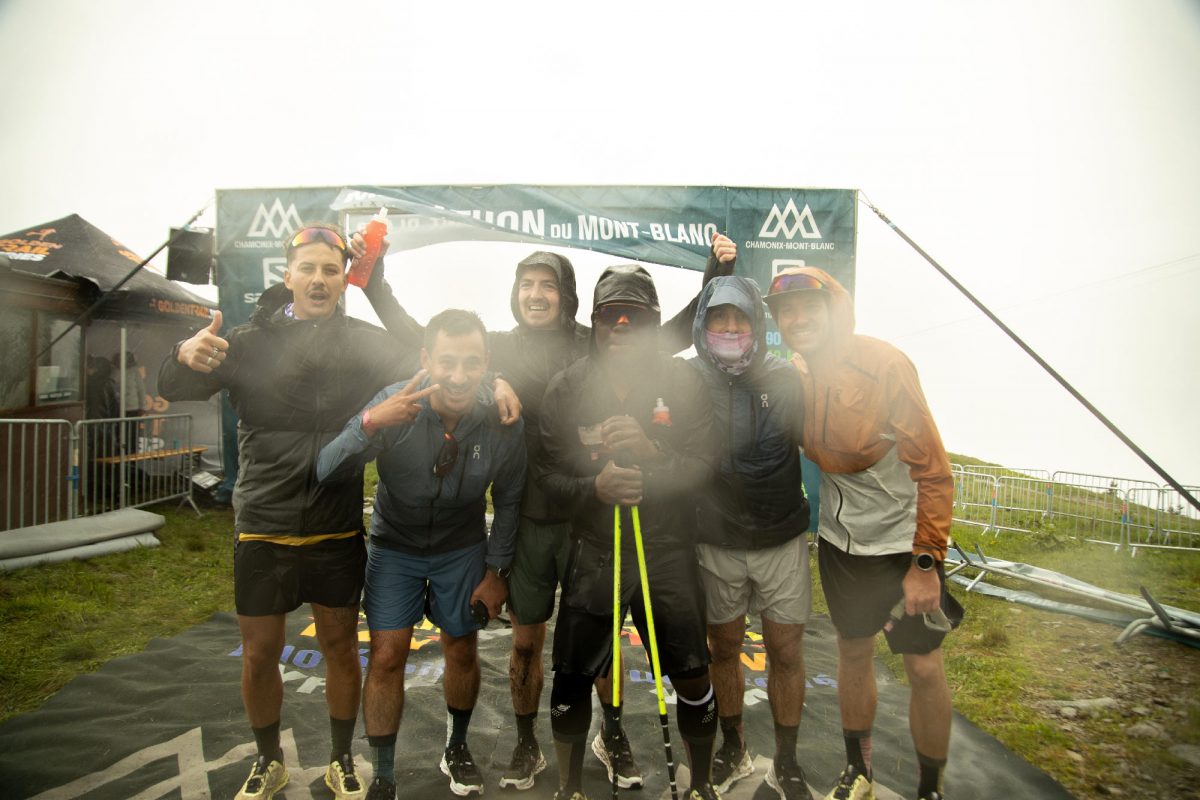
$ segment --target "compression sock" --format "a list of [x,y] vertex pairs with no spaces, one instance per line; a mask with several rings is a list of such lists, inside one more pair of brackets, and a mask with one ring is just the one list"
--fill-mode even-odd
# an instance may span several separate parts
[[535,711],[527,714],[516,714],[516,720],[518,735],[518,741],[536,740],[535,726],[538,713],[539,712]]
[[551,723],[560,775],[560,786],[566,789],[568,796],[582,787],[582,768],[585,742],[591,722],[592,709],[590,699],[591,677],[562,672],[555,672],[551,694]]
[[776,722],[774,726],[776,747],[775,760],[795,763],[796,757],[796,747],[798,736],[799,725],[791,726],[785,726]]
[[446,749],[459,744],[465,743],[468,729],[473,709],[456,709],[447,705],[447,725],[448,731],[446,745]]
[[871,763],[872,733],[870,729],[858,731],[854,731],[843,729],[843,733],[847,758],[847,763],[856,767],[869,778],[871,777]]
[[917,756],[919,768],[918,798],[929,798],[933,792],[940,791],[941,770],[946,766],[946,759],[936,759],[930,758],[918,752]]
[[723,736],[723,742],[738,742],[739,746],[745,748],[743,719],[741,714],[730,716],[723,716],[719,717],[719,723]]
[[397,733],[379,736],[368,736],[368,742],[371,752],[371,757],[374,776],[395,783],[395,769],[394,762]]
[[602,733],[604,737],[609,737],[617,735],[621,732],[621,708],[605,702],[601,701],[601,705],[603,714]]
[[260,728],[251,727],[256,743],[258,754],[269,761],[276,760],[282,763],[283,757],[280,741],[280,721]]
[[718,723],[715,694],[710,684],[706,694],[698,699],[688,699],[677,693],[677,724],[688,751],[692,775],[691,780],[693,787],[699,787],[711,781],[711,764]]
[[343,755],[351,753],[351,746],[357,718],[353,717],[347,720],[338,719],[330,716],[331,750],[330,762],[336,761]]

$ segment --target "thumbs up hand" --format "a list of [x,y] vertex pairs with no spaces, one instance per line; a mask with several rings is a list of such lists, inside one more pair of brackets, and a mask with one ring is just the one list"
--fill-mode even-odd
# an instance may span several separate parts
[[208,374],[220,367],[227,357],[229,342],[217,335],[222,325],[222,313],[217,309],[210,324],[196,333],[180,345],[177,356],[178,362],[197,372]]

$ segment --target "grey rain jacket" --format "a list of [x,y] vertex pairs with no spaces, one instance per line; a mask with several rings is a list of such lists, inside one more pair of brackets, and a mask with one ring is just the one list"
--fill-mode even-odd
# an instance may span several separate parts
[[178,344],[164,361],[158,375],[159,392],[168,400],[203,400],[225,388],[238,415],[239,471],[234,493],[235,533],[275,534],[301,536],[362,530],[362,470],[337,482],[319,483],[314,472],[318,453],[380,388],[411,374],[417,368],[417,352],[396,347],[395,339],[379,328],[346,316],[339,307],[330,319],[316,322],[289,318],[282,307],[292,296],[281,284],[264,292],[250,321],[225,335],[230,344],[225,362],[210,374],[200,374],[177,362]]
[[[480,386],[476,405],[460,420],[452,433],[458,444],[458,458],[448,475],[439,478],[433,471],[446,432],[440,416],[430,408],[428,397],[421,400],[422,409],[411,424],[394,426],[368,437],[362,427],[361,414],[353,416],[340,434],[321,451],[316,473],[323,482],[339,482],[361,472],[366,462],[377,460],[379,479],[370,530],[373,542],[416,556],[443,553],[487,541],[487,564],[499,568],[510,566],[513,557],[519,506],[525,479],[526,457],[522,419],[510,426],[501,425],[490,388]],[[486,491],[491,485],[494,519],[490,537],[485,529]],[[390,385],[373,398],[367,407],[374,406],[404,388],[406,382]],[[420,388],[430,384],[426,377]]]
[[[799,374],[792,364],[767,352],[764,306],[756,282],[744,277],[718,277],[702,290],[693,326],[693,339],[698,355],[689,361],[703,377],[711,395],[720,461],[713,491],[698,493],[698,541],[738,549],[756,549],[776,546],[803,534],[809,526],[809,508],[801,480],[801,464],[798,448],[804,421],[803,395]],[[705,319],[710,306],[734,304],[751,320],[755,345],[750,364],[739,376],[721,371],[709,350],[705,334]]]

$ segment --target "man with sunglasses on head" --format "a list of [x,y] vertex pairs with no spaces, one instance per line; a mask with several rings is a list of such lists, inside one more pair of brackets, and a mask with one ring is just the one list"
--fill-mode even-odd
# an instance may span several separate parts
[[557,617],[553,651],[552,720],[562,800],[583,798],[582,763],[591,718],[590,689],[595,676],[607,673],[612,663],[614,507],[622,524],[620,614],[629,609],[644,642],[650,643],[634,539],[633,507],[638,507],[660,664],[677,695],[677,722],[691,765],[690,800],[716,798],[709,776],[717,721],[716,704],[708,674],[704,600],[694,551],[695,495],[710,486],[714,464],[713,423],[708,393],[699,375],[683,361],[658,351],[659,303],[654,283],[644,268],[633,264],[606,268],[595,287],[590,354],[553,378],[542,402],[538,452],[533,472],[548,497],[571,515],[573,541]]
[[[336,483],[360,473],[367,461],[377,460],[379,481],[372,520],[364,605],[372,640],[364,699],[364,716],[375,776],[367,794],[368,800],[390,800],[395,797],[395,746],[404,704],[404,676],[414,628],[426,615],[439,629],[445,664],[443,684],[450,730],[439,768],[449,777],[451,791],[460,796],[483,792],[483,781],[465,740],[480,686],[477,631],[500,612],[507,595],[506,577],[511,566],[526,465],[523,421],[503,425],[490,388],[483,381],[489,362],[486,329],[473,312],[451,309],[434,316],[426,328],[420,371],[410,381],[385,387],[321,452],[316,472],[323,483]],[[490,536],[486,529],[485,514],[489,486],[495,514]]]
[[[508,768],[499,780],[500,788],[531,789],[546,763],[535,733],[538,710],[544,684],[543,652],[548,620],[553,616],[557,589],[563,577],[570,546],[571,525],[568,513],[548,500],[535,481],[527,480],[522,502],[514,562],[508,582],[513,641],[509,664],[510,686],[518,739]],[[575,320],[579,305],[574,267],[568,258],[558,253],[537,250],[517,263],[509,302],[516,325],[509,331],[489,331],[492,368],[505,377],[521,400],[529,454],[535,452],[541,401],[551,377],[588,354],[591,329]],[[621,788],[641,787],[643,779],[621,724],[618,707],[612,705],[611,674],[597,676],[596,689],[604,720],[591,748]],[[364,291],[385,327],[403,337],[421,328],[400,305],[383,277],[380,263]],[[666,352],[677,352],[691,345],[691,328],[696,299],[663,325],[658,347]],[[732,269],[732,254],[713,249],[705,268],[704,283]],[[351,249],[366,252],[361,233],[351,237]]]
[[953,482],[948,459],[911,361],[887,342],[855,334],[852,301],[848,292],[827,273],[814,267],[788,268],[774,278],[766,300],[786,345],[793,350],[805,397],[804,452],[822,470],[818,556],[822,585],[838,639],[838,691],[847,763],[827,800],[874,798],[870,755],[877,691],[873,666],[875,634],[883,630],[892,652],[901,654],[911,690],[910,727],[919,766],[917,797],[923,800],[943,800],[941,776],[948,754],[952,709],[940,646],[947,629],[962,619],[962,607],[946,592],[943,568],[952,516]]
[[356,631],[366,552],[362,528],[362,470],[337,483],[318,484],[315,473],[316,454],[380,388],[415,370],[419,344],[401,345],[381,329],[346,316],[338,302],[347,286],[344,273],[349,251],[342,234],[333,226],[309,224],[286,241],[284,282],[264,291],[249,322],[222,336],[219,310],[210,325],[176,346],[159,371],[158,387],[167,400],[202,400],[225,388],[239,419],[239,471],[233,498],[235,517],[234,594],[243,646],[241,693],[259,753],[237,799],[256,800],[272,797],[289,780],[279,739],[283,688],[278,665],[284,644],[286,614],[309,602],[326,670],[325,693],[330,715],[332,749],[325,780],[337,798],[362,798],[365,792],[356,774],[351,749],[362,683]]

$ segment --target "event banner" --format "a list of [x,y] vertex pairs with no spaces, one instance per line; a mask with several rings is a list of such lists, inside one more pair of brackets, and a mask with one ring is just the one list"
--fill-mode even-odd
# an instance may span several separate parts
[[283,244],[304,222],[337,222],[351,231],[383,207],[388,209],[391,249],[400,250],[462,240],[525,241],[536,247],[549,245],[598,251],[631,260],[703,270],[713,233],[725,233],[739,245],[737,273],[754,278],[765,291],[774,275],[788,266],[811,265],[828,270],[853,293],[857,211],[855,190],[724,187],[586,186],[377,186],[224,190],[218,192],[217,217],[218,280],[222,313],[230,326],[248,319],[260,292],[283,279]]

